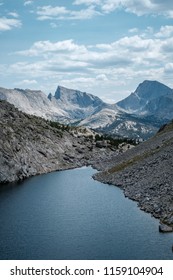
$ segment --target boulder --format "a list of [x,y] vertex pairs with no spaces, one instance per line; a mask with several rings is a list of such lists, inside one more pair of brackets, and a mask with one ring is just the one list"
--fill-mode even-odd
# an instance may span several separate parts
[[173,232],[173,228],[169,226],[164,224],[160,224],[159,227],[159,232],[167,233],[168,232]]

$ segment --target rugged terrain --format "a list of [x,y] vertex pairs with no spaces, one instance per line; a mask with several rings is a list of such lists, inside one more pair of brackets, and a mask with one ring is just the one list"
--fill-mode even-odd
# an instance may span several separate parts
[[85,165],[91,165],[101,171],[93,177],[102,182],[116,185],[122,188],[126,196],[137,201],[141,209],[150,213],[161,220],[161,222],[170,226],[163,231],[172,230],[173,226],[173,184],[172,180],[173,168],[173,122],[163,126],[155,136],[131,149],[132,145],[123,143],[118,147],[109,140],[104,140],[97,134],[88,128],[78,127],[71,127],[34,116],[25,114],[17,109],[12,105],[5,101],[0,101],[0,183],[2,184],[19,180],[38,174],[50,172],[56,170],[61,170],[78,167]]
[[24,179],[30,176],[38,174],[45,173],[55,170],[62,170],[91,164],[105,158],[109,158],[114,152],[111,147],[104,148],[103,145],[98,145],[99,142],[95,141],[95,133],[89,129],[80,127],[74,128],[43,119],[35,116],[28,115],[20,111],[6,101],[0,101],[0,183],[6,183]]
[[114,137],[118,136],[132,138],[140,138],[147,139],[156,133],[160,126],[173,118],[173,90],[170,88],[156,81],[143,81],[131,95],[116,104],[108,104],[104,102],[98,97],[88,93],[59,86],[57,88],[54,95],[50,93],[47,97],[42,91],[25,89],[10,89],[0,88],[0,99],[7,101],[26,113],[42,117],[46,119],[66,123],[72,123],[76,125],[80,125],[95,129],[101,132],[113,135]]
[[[173,182],[172,178],[173,174],[173,121],[165,126],[164,125],[155,136],[123,154],[119,154],[111,159],[98,164],[96,167],[103,171],[97,174],[96,174],[94,178],[102,182],[112,184],[120,187],[123,189],[125,196],[137,201],[140,208],[145,211],[150,213],[155,217],[160,219],[162,223],[169,225],[173,228]],[[164,230],[172,230],[168,228]]]
[[140,83],[136,90],[123,100],[117,103],[117,105],[127,111],[139,116],[142,115],[153,115],[158,118],[165,118],[169,119],[173,118],[173,90],[167,86],[157,81],[150,81],[146,80],[142,83]]

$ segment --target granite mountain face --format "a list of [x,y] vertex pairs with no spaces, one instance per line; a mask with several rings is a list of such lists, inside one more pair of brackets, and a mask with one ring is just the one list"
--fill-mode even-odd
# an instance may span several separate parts
[[48,119],[55,120],[63,122],[74,122],[85,118],[95,113],[108,105],[99,98],[93,95],[75,90],[68,89],[64,87],[58,86],[54,96],[50,93],[47,97],[42,91],[37,91],[26,89],[25,90],[16,88],[14,89],[10,89],[0,88],[0,99],[5,100],[12,104],[23,112],[41,117]]
[[47,119],[54,120],[65,123],[74,123],[77,125],[83,125],[95,129],[104,133],[111,134],[117,136],[137,138],[142,138],[146,139],[153,135],[159,128],[162,124],[173,118],[173,90],[163,84],[156,81],[143,81],[131,95],[116,104],[108,104],[104,102],[99,98],[91,94],[77,90],[69,89],[58,85],[55,95],[49,94],[48,97],[42,92],[38,91],[18,89],[10,89],[0,88],[0,99],[5,100],[12,104],[23,112],[42,117]]
[[123,100],[117,103],[111,108],[107,109],[103,109],[99,112],[82,121],[81,124],[97,129],[99,128],[99,131],[116,136],[121,135],[119,136],[134,138],[141,138],[146,139],[152,136],[158,129],[161,125],[167,122],[173,118],[173,90],[165,85],[159,82],[155,81],[150,81],[146,80],[138,86],[134,93],[133,93]]
[[173,119],[173,90],[161,83],[156,81],[150,81],[146,80],[138,86],[134,93],[131,93],[128,97],[121,101],[116,104],[116,108],[118,108],[119,112],[114,120],[101,128],[101,131],[108,134],[119,135],[126,137],[135,138],[141,138],[145,139],[150,138],[153,134],[157,132],[158,128],[163,124],[169,122],[169,120]]
[[60,86],[58,86],[54,96],[51,94],[48,95],[48,98],[54,106],[62,109],[67,114],[69,122],[76,121],[87,118],[89,116],[90,116],[95,113],[102,108],[106,106],[106,103],[105,103],[99,98],[91,94],[89,94],[85,92],[77,91],[79,90],[68,89],[64,87]]
[[41,91],[37,91],[26,89],[25,90],[16,88],[14,89],[10,89],[0,88],[0,98],[1,100],[5,100],[12,104],[17,108],[22,111],[28,114],[34,115],[48,119],[62,119],[66,117],[66,112],[62,110],[59,106],[54,106],[49,100],[45,94]]
[[171,112],[172,107],[173,109],[173,90],[163,84],[156,81],[148,81],[146,80],[138,86],[136,90],[129,96],[123,100],[117,103],[117,105],[121,108],[125,109],[127,112],[132,113],[136,115],[155,115],[155,117],[162,118],[167,118],[169,119],[173,118],[173,111]]

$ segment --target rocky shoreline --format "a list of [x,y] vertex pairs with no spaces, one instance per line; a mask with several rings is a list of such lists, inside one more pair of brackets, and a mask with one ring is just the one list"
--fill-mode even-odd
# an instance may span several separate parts
[[[122,188],[125,196],[137,202],[140,209],[150,213],[156,218],[160,219],[161,224],[160,231],[165,232],[173,231],[173,183],[172,179],[173,173],[173,122],[163,128],[160,132],[155,135],[154,137],[121,155],[114,156],[111,160],[102,163],[96,167],[102,171],[94,175],[94,179],[98,180],[104,183],[112,184]],[[167,227],[163,227],[166,223]]]

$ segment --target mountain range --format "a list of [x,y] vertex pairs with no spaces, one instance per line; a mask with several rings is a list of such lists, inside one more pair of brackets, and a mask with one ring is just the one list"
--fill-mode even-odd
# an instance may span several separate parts
[[70,123],[74,125],[83,125],[94,129],[98,131],[116,136],[135,138],[142,138],[146,139],[153,135],[158,130],[160,126],[173,118],[173,90],[165,85],[157,81],[150,81],[146,80],[139,85],[136,90],[123,100],[115,104],[109,104],[104,102],[98,97],[88,93],[66,88],[59,85],[54,95],[50,93],[47,97],[42,91],[37,91],[26,89],[25,90],[16,88],[14,89],[10,89],[0,88],[0,99],[7,101],[22,111],[29,114],[39,116],[48,119],[65,123]]

